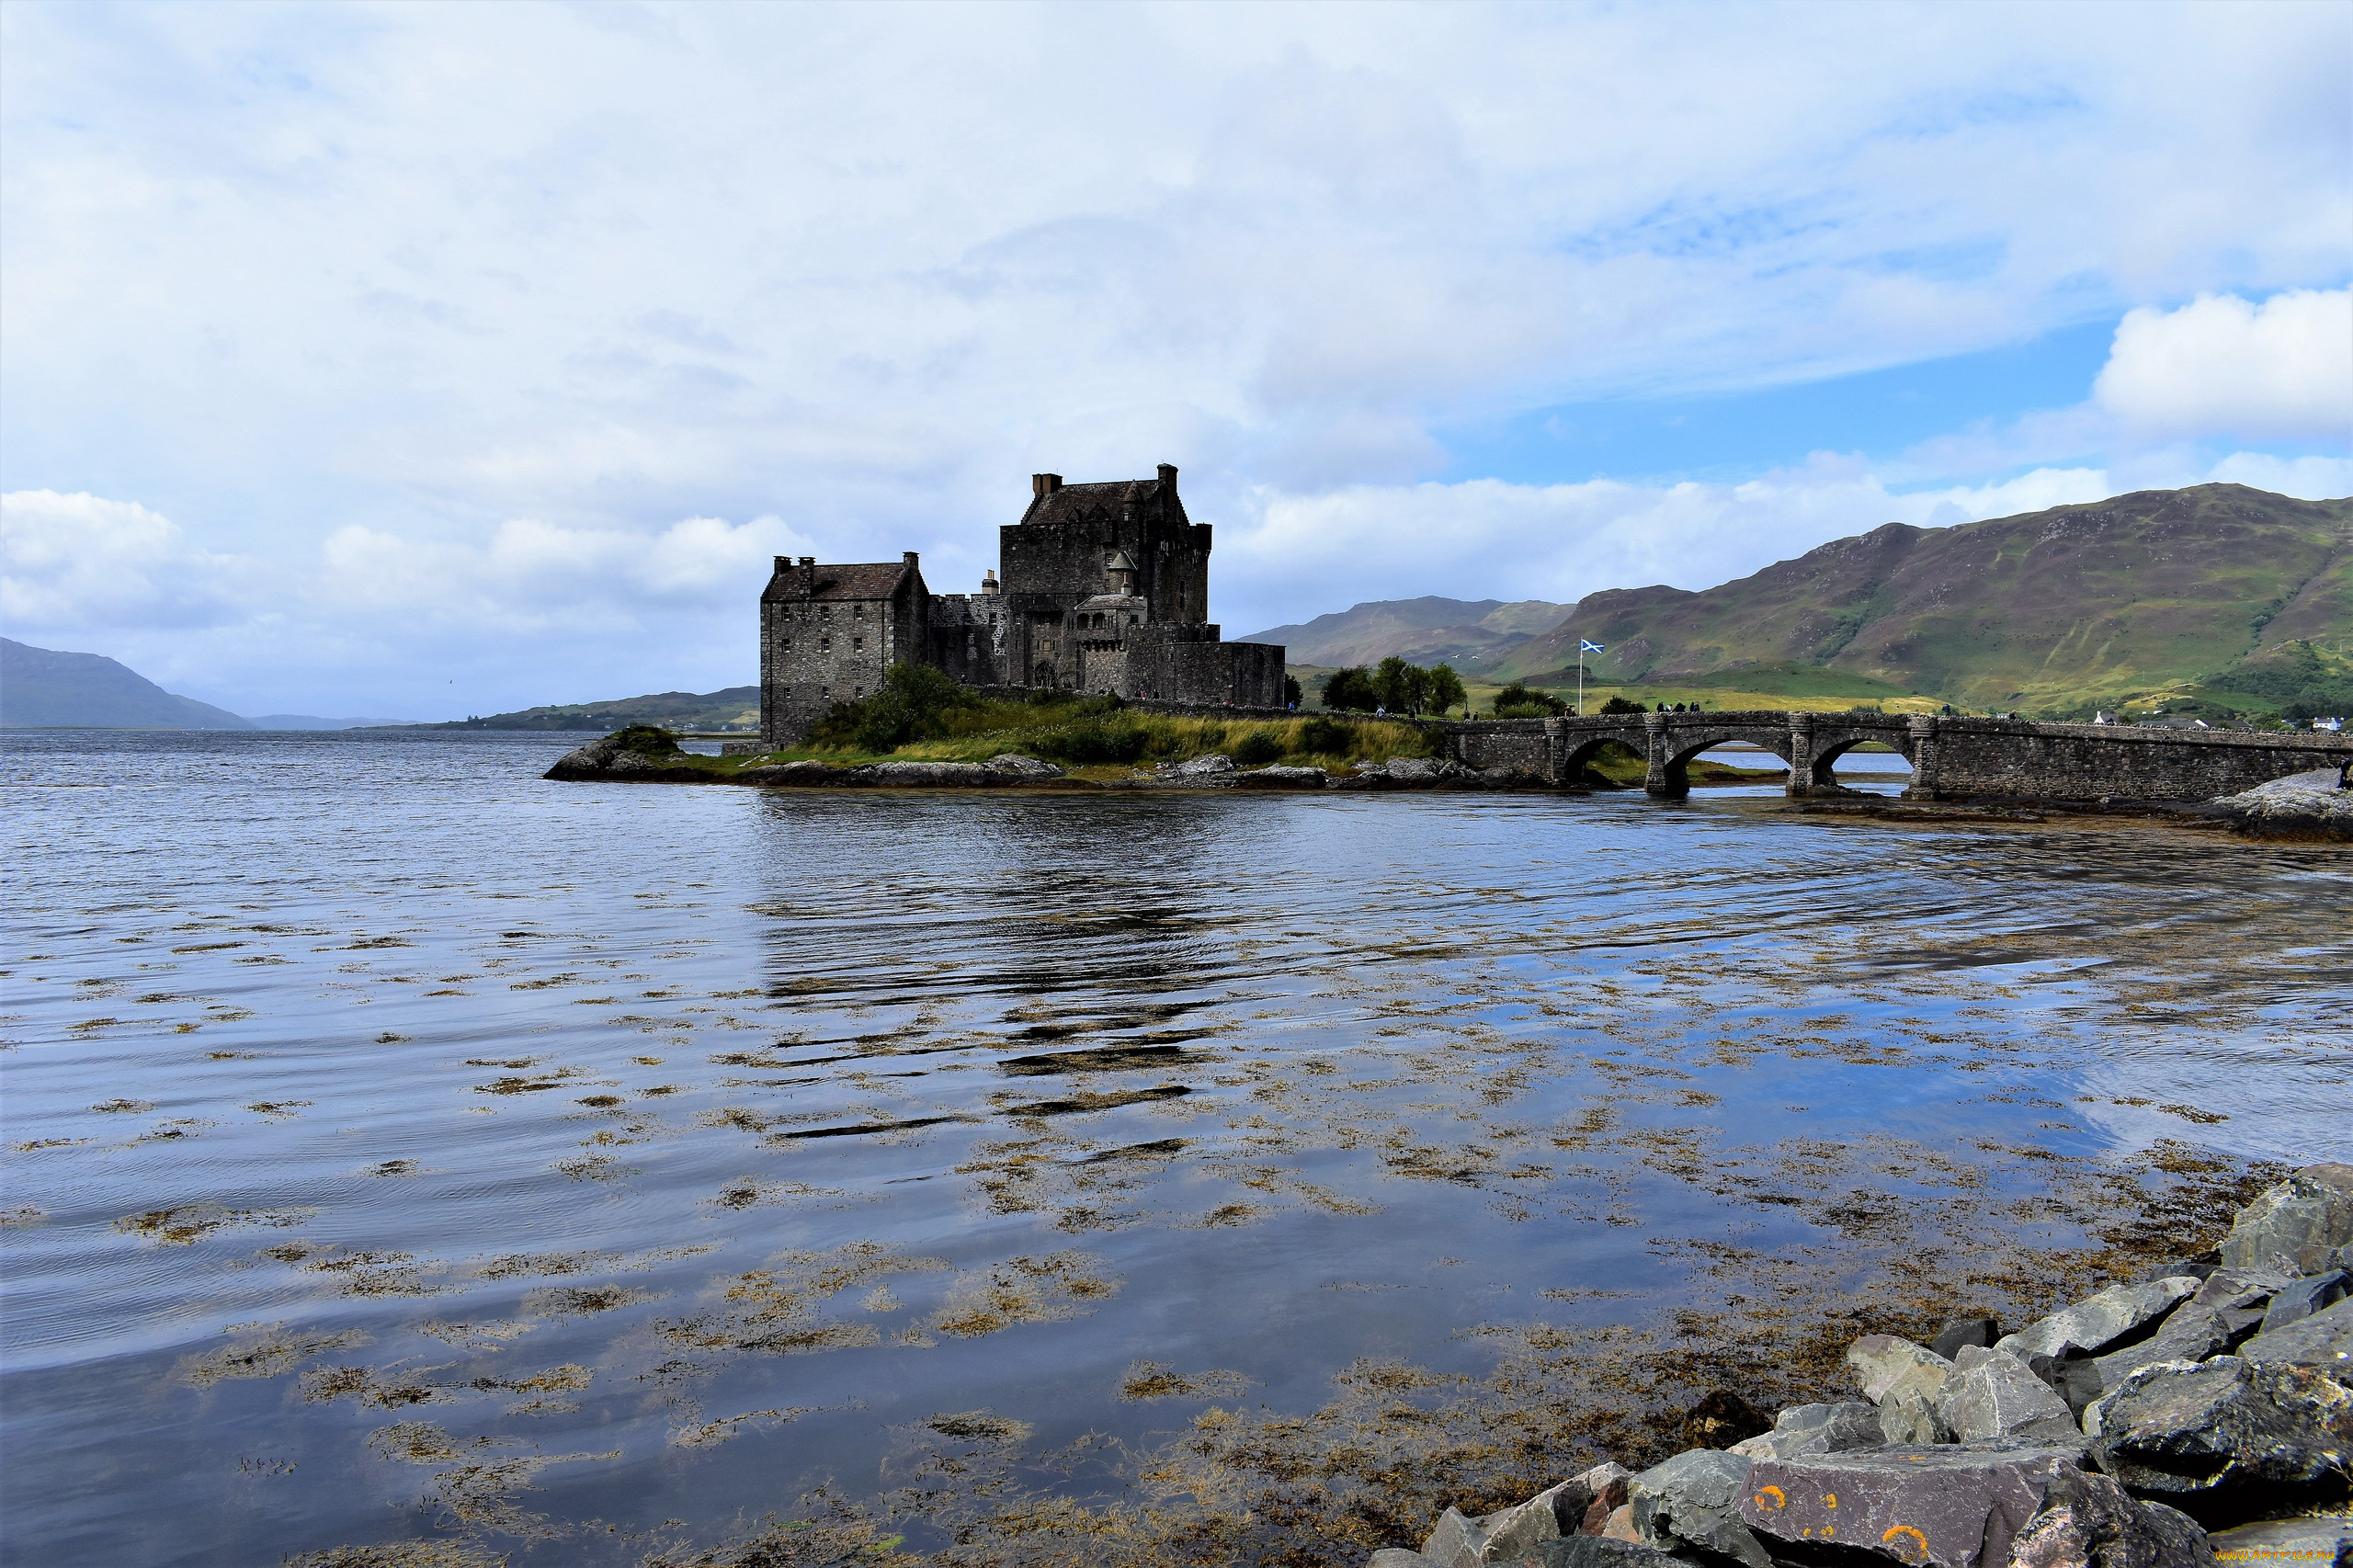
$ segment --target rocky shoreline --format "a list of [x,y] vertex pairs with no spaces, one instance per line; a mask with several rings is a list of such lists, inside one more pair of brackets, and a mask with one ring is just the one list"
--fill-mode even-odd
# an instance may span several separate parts
[[2337,769],[2322,768],[2277,779],[2213,802],[2210,810],[2235,832],[2253,836],[2353,841],[2353,789],[2343,788]]
[[1336,770],[1315,767],[1239,767],[1228,755],[1217,754],[1137,770],[1131,777],[1108,780],[1086,778],[1040,758],[1006,752],[982,763],[892,759],[845,767],[810,759],[748,766],[722,773],[653,756],[609,736],[567,753],[543,775],[554,780],[711,783],[793,788],[1146,790],[1549,790],[1556,787],[1539,774],[1506,767],[1478,769],[1448,760],[1397,758]]
[[1686,1420],[1687,1450],[1638,1473],[1608,1462],[1563,1480],[1519,1504],[1473,1519],[1448,1507],[1418,1547],[1375,1551],[1367,1568],[2200,1568],[2215,1563],[2353,1568],[2353,1165],[2325,1163],[2302,1169],[2247,1205],[2219,1245],[2006,1333],[1990,1317],[1955,1317],[1925,1346],[1887,1335],[1864,1335],[1845,1353],[1859,1398],[1760,1413],[1730,1390],[1711,1394]]

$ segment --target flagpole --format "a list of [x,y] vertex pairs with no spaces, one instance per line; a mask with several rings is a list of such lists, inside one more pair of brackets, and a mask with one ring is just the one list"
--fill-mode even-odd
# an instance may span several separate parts
[[1579,670],[1578,699],[1576,710],[1578,716],[1582,716],[1583,699],[1585,686],[1585,653],[1583,648],[1584,640],[1581,638]]

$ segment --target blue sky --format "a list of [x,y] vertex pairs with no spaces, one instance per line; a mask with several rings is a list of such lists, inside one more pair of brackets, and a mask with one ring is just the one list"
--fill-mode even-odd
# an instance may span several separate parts
[[2300,4],[2086,6],[1853,5],[1193,5],[77,4],[21,0],[0,10],[1,620],[24,642],[113,654],[175,687],[246,712],[458,713],[750,679],[756,592],[775,552],[871,561],[918,549],[936,588],[971,587],[1039,470],[1111,479],[1176,462],[1194,517],[1218,526],[1211,608],[1233,635],[1382,597],[1555,598],[1659,581],[1699,588],[1893,518],[1935,527],[2140,488],[2227,479],[2311,496],[2353,494],[2353,10]]

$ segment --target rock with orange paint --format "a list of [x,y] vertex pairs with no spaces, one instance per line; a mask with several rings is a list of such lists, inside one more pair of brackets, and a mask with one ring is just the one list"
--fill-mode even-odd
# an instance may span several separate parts
[[2046,1490],[2060,1472],[2076,1471],[2080,1449],[1991,1443],[1889,1447],[1755,1462],[1737,1510],[1741,1520],[1781,1562],[1851,1565],[1859,1551],[1917,1568],[2006,1568],[2012,1538],[2042,1509]]
[[2067,1469],[2055,1475],[2046,1491],[2043,1509],[2014,1538],[2008,1568],[2212,1568],[2216,1555],[2203,1528],[2192,1518],[2165,1505],[2137,1501],[2109,1477]]

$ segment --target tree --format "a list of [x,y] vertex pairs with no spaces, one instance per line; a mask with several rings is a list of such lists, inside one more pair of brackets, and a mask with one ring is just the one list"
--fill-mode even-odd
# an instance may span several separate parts
[[1599,711],[1603,714],[1631,714],[1645,711],[1642,704],[1620,696],[1612,695],[1602,706]]
[[1370,679],[1380,706],[1393,713],[1418,714],[1430,701],[1430,673],[1407,662],[1399,655],[1390,655],[1381,661]]
[[1457,705],[1464,705],[1468,712],[1467,694],[1459,676],[1449,665],[1439,664],[1429,670],[1429,701],[1434,710],[1442,714]]
[[1325,678],[1321,694],[1324,705],[1328,709],[1341,710],[1371,711],[1381,703],[1366,671],[1360,665],[1335,671]]
[[1303,700],[1303,690],[1302,685],[1295,677],[1286,675],[1283,681],[1283,699],[1286,707],[1295,708]]
[[1532,688],[1516,681],[1498,691],[1494,701],[1495,713],[1500,718],[1536,717],[1563,714],[1566,710],[1566,704],[1551,694]]

